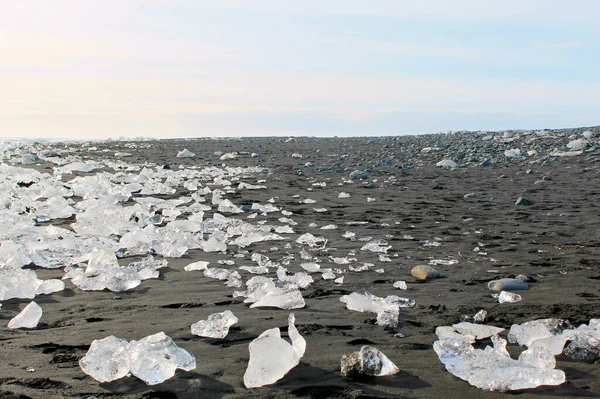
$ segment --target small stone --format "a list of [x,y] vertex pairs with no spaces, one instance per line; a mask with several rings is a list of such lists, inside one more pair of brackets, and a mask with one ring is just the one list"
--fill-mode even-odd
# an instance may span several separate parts
[[522,280],[514,278],[507,278],[503,279],[495,280],[489,282],[488,285],[489,290],[498,292],[505,291],[525,290],[529,289],[528,284]]
[[515,205],[518,205],[529,206],[534,204],[534,201],[533,201],[522,196],[521,196],[516,200]]
[[438,278],[442,275],[438,271],[430,266],[426,265],[418,265],[413,267],[411,271],[412,276],[419,280],[428,280]]

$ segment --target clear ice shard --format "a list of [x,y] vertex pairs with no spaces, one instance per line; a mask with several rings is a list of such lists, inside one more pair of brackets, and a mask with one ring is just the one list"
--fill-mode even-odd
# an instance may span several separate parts
[[249,308],[266,307],[274,307],[288,310],[302,308],[305,306],[305,301],[299,289],[295,287],[273,287],[268,289],[260,295]]
[[342,375],[350,379],[358,377],[361,375],[374,376],[384,376],[396,374],[400,371],[397,366],[384,354],[376,348],[369,346],[362,346],[360,350],[349,355],[343,355],[341,359],[341,371]]
[[501,291],[499,295],[498,296],[498,302],[501,303],[513,303],[520,302],[522,299],[521,295],[518,294],[505,291]]
[[238,322],[238,319],[231,311],[227,310],[226,311],[209,315],[207,320],[201,320],[191,325],[191,330],[192,334],[204,337],[215,338],[224,338],[227,336],[230,327]]
[[145,337],[139,341],[131,341],[129,348],[128,361],[129,367],[132,374],[144,381],[149,385],[155,385],[161,383],[174,376],[177,368],[187,371],[195,369],[196,363],[194,356],[185,350],[177,346],[170,337],[163,332],[159,333]]
[[559,334],[569,326],[563,319],[539,319],[519,324],[521,325],[514,324],[512,325],[507,337],[508,337],[509,342],[521,345],[530,346],[533,341],[552,337]]
[[347,309],[362,312],[370,312],[377,313],[377,324],[389,328],[394,328],[398,326],[399,309],[402,307],[413,307],[416,301],[409,299],[391,295],[385,298],[378,297],[367,292],[363,294],[355,292],[349,295],[345,295],[340,298],[340,301],[346,303]]
[[118,338],[112,335],[105,338],[93,341],[86,355],[79,360],[79,365],[83,372],[100,382],[107,382],[122,378],[129,374],[128,355],[129,342],[125,339]]
[[492,335],[493,348],[488,346],[484,349],[475,349],[470,343],[460,339],[452,338],[440,339],[434,343],[434,349],[441,361],[449,372],[458,377],[479,388],[491,391],[507,391],[534,388],[541,385],[558,385],[565,382],[566,377],[563,371],[554,369],[554,355],[543,348],[529,349],[521,354],[519,360],[512,359],[506,349],[506,340]]
[[33,301],[25,307],[19,314],[9,321],[8,328],[12,329],[23,328],[34,328],[37,326],[40,319],[42,315],[42,308],[35,302]]
[[191,263],[184,267],[184,270],[187,271],[206,270],[209,263],[210,262],[204,261],[196,261],[198,262]]
[[487,325],[478,324],[467,322],[461,322],[452,326],[454,330],[461,334],[472,335],[477,339],[481,339],[488,338],[501,332],[506,329]]
[[159,384],[174,376],[177,368],[189,371],[196,367],[196,362],[194,356],[185,350],[178,347],[164,332],[160,332],[146,337],[138,341],[130,341],[110,336],[100,340],[93,341],[86,355],[80,359],[79,364],[82,370],[96,380],[102,382],[112,381],[124,377],[130,373],[144,381],[149,385]]
[[306,342],[296,329],[295,324],[295,318],[292,312],[288,319],[288,334],[291,341],[291,344],[281,338],[279,327],[264,331],[262,334],[250,343],[249,348],[250,357],[248,366],[243,378],[244,384],[247,388],[255,388],[274,383],[285,376],[291,369],[298,365],[305,352],[306,346]]
[[309,275],[303,272],[300,272],[290,275],[287,274],[287,269],[283,268],[284,267],[279,266],[277,272],[277,276],[280,281],[284,283],[288,283],[296,285],[300,288],[305,289],[309,287],[313,283],[313,278]]

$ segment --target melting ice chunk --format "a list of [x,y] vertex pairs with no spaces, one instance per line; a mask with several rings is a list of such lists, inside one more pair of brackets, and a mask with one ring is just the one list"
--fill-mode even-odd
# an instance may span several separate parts
[[346,303],[347,309],[362,312],[372,312],[377,313],[377,324],[390,328],[394,328],[398,326],[399,307],[414,307],[415,301],[407,298],[403,298],[393,295],[383,298],[375,296],[367,292],[363,294],[355,292],[349,295],[345,295],[340,298],[340,301]]
[[150,385],[159,384],[174,376],[177,368],[189,371],[196,367],[195,357],[185,350],[178,347],[163,331],[153,335],[148,336],[138,341],[128,341],[111,336],[100,340],[93,341],[87,353],[79,362],[81,369],[93,378],[101,382],[110,381],[124,377],[130,372]]
[[376,348],[369,346],[362,346],[360,350],[349,355],[343,355],[341,361],[341,374],[350,379],[356,378],[360,375],[375,376],[383,376],[396,374],[400,371],[397,366],[384,354]]
[[23,328],[34,328],[37,326],[40,319],[42,315],[42,308],[35,302],[33,301],[25,307],[19,314],[9,321],[8,328],[12,329]]
[[83,372],[100,382],[106,382],[115,380],[126,376],[129,372],[128,360],[127,357],[129,345],[128,341],[111,335],[105,338],[98,340],[94,340],[91,344],[90,348],[84,357],[80,359],[79,364]]
[[275,383],[289,372],[293,368],[297,365],[304,354],[306,347],[306,342],[303,337],[299,334],[295,326],[295,318],[292,312],[288,319],[288,334],[291,340],[291,344],[281,338],[279,327],[264,331],[261,335],[251,342],[249,346],[250,357],[248,366],[244,376],[244,383],[247,388],[254,388]]
[[224,338],[227,336],[230,327],[238,322],[238,319],[231,311],[227,310],[226,311],[209,315],[207,320],[201,320],[191,325],[191,330],[192,334],[204,337],[215,338]]
[[461,339],[447,338],[434,342],[434,349],[441,361],[452,374],[479,388],[491,391],[505,391],[534,388],[541,385],[558,385],[564,382],[566,378],[564,371],[554,369],[554,356],[546,350],[540,348],[523,352],[518,361],[512,359],[506,350],[506,341],[495,335],[492,339],[494,347],[487,347],[483,350],[474,348],[471,344]]

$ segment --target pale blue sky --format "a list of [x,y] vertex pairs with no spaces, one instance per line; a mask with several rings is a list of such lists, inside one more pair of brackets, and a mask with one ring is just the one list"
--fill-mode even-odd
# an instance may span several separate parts
[[469,129],[549,128],[600,124],[600,1],[592,0],[419,0],[360,0],[213,0],[52,0],[0,1],[0,136],[101,138],[125,136],[180,137],[260,135],[393,135]]

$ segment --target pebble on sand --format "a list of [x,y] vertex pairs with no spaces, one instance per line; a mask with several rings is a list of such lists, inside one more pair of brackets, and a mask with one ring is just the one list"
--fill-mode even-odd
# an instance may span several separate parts
[[527,283],[520,279],[512,278],[503,278],[505,279],[494,280],[489,282],[488,285],[489,290],[498,292],[503,291],[526,290],[530,288]]
[[412,276],[419,280],[428,280],[438,278],[442,275],[438,271],[430,266],[426,265],[418,265],[413,267],[411,271]]

